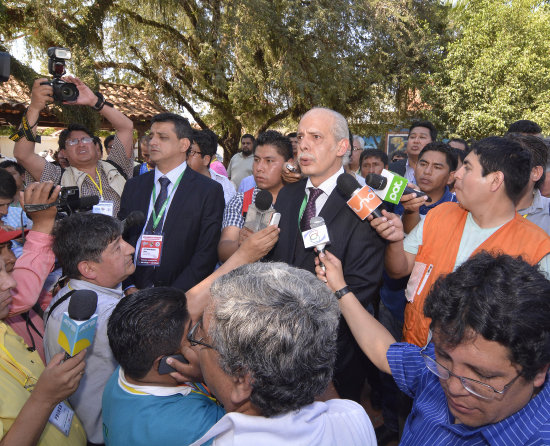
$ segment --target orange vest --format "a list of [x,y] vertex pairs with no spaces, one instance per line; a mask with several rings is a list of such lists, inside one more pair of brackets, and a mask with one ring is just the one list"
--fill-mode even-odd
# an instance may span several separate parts
[[[442,203],[426,215],[423,229],[422,244],[415,259],[415,264],[408,283],[406,296],[408,300],[405,310],[403,332],[403,341],[420,346],[425,346],[431,320],[423,315],[424,302],[433,284],[437,278],[453,271],[468,212],[455,203]],[[525,261],[532,265],[538,263],[544,256],[550,252],[550,237],[538,226],[516,214],[513,219],[501,227],[472,252],[472,256],[482,251],[487,251],[494,255],[499,254],[507,254],[511,256],[522,256]]]

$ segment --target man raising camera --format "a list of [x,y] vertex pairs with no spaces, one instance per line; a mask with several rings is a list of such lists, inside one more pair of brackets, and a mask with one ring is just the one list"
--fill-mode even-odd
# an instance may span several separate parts
[[[124,187],[125,179],[114,165],[101,160],[101,154],[94,145],[93,134],[86,127],[79,124],[72,124],[59,135],[59,146],[70,165],[67,169],[51,164],[34,152],[35,143],[40,141],[35,136],[40,113],[45,108],[46,104],[58,99],[54,95],[54,91],[47,79],[36,79],[33,85],[30,104],[26,113],[26,124],[31,132],[20,132],[23,136],[15,143],[14,156],[33,178],[41,182],[50,180],[63,186],[78,186],[81,196],[98,196],[100,201],[93,211],[116,216],[120,207],[120,196]],[[101,94],[95,93],[78,78],[67,76],[64,80],[74,83],[79,93],[75,101],[62,103],[73,105],[86,105],[91,107],[111,123],[116,131],[114,143],[108,159],[120,166],[128,177],[132,177],[133,127],[132,121],[106,101]]]

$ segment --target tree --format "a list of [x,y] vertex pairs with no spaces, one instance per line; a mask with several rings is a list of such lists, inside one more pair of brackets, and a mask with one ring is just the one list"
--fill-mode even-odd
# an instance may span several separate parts
[[447,54],[439,70],[429,79],[423,92],[423,98],[432,105],[431,117],[438,121],[449,135],[475,138],[504,133],[511,122],[520,119],[530,119],[540,124],[544,133],[550,133],[550,5],[548,1],[532,0],[478,0],[459,2],[453,10],[450,23],[457,38],[449,45]]
[[[218,133],[227,157],[236,151],[242,132],[257,133],[273,126],[294,127],[300,115],[313,106],[326,106],[342,112],[359,129],[366,121],[377,123],[376,131],[407,119],[407,94],[410,88],[419,88],[423,73],[430,71],[440,55],[445,35],[446,8],[436,0],[383,0],[379,1],[327,0],[162,0],[98,0],[84,3],[73,0],[24,1],[6,1],[12,28],[26,35],[30,42],[42,49],[54,44],[67,46],[77,51],[76,70],[90,74],[90,61],[110,80],[128,82],[148,82],[156,87],[158,97],[173,110],[186,110],[202,128],[210,127]],[[21,2],[26,5],[25,18],[19,11]],[[38,25],[39,33],[30,33]]]

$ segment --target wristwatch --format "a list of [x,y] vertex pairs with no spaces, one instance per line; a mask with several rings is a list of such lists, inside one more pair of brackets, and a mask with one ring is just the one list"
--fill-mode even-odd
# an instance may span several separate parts
[[351,292],[351,291],[347,285],[341,289],[337,291],[334,293],[337,299],[339,300],[345,295]]

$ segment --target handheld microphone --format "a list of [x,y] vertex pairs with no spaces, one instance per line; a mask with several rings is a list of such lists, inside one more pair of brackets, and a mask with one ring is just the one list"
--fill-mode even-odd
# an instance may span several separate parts
[[[402,195],[407,194],[416,193],[418,197],[427,196],[427,194],[421,191],[411,188],[407,186],[407,179],[385,169],[384,168],[381,175],[372,173],[367,175],[365,179],[367,185],[373,188],[378,196],[383,200],[396,204],[398,204]],[[431,200],[428,196],[427,202],[431,202]]]
[[273,196],[268,190],[260,190],[257,194],[254,203],[249,206],[244,226],[253,232],[257,232],[267,227],[275,211],[271,206],[273,202]]
[[122,229],[123,234],[127,232],[127,230],[135,226],[143,226],[146,219],[144,213],[140,211],[135,210],[130,212],[126,218],[122,221],[123,231]]
[[384,217],[381,212],[383,208],[382,201],[371,188],[367,185],[361,188],[360,184],[357,181],[352,175],[344,173],[339,176],[337,180],[337,189],[346,197],[350,197],[347,202],[348,206],[364,221],[370,213],[376,218]]
[[310,223],[310,228],[315,229],[321,233],[326,233],[326,237],[319,238],[315,247],[320,253],[323,252],[326,246],[330,241],[328,236],[328,232],[325,223],[324,218],[320,216],[316,216],[311,218]]
[[97,306],[97,293],[90,290],[76,290],[69,300],[68,312],[64,312],[58,337],[58,343],[66,353],[65,358],[74,356],[92,344],[95,334],[98,317],[95,313]]

